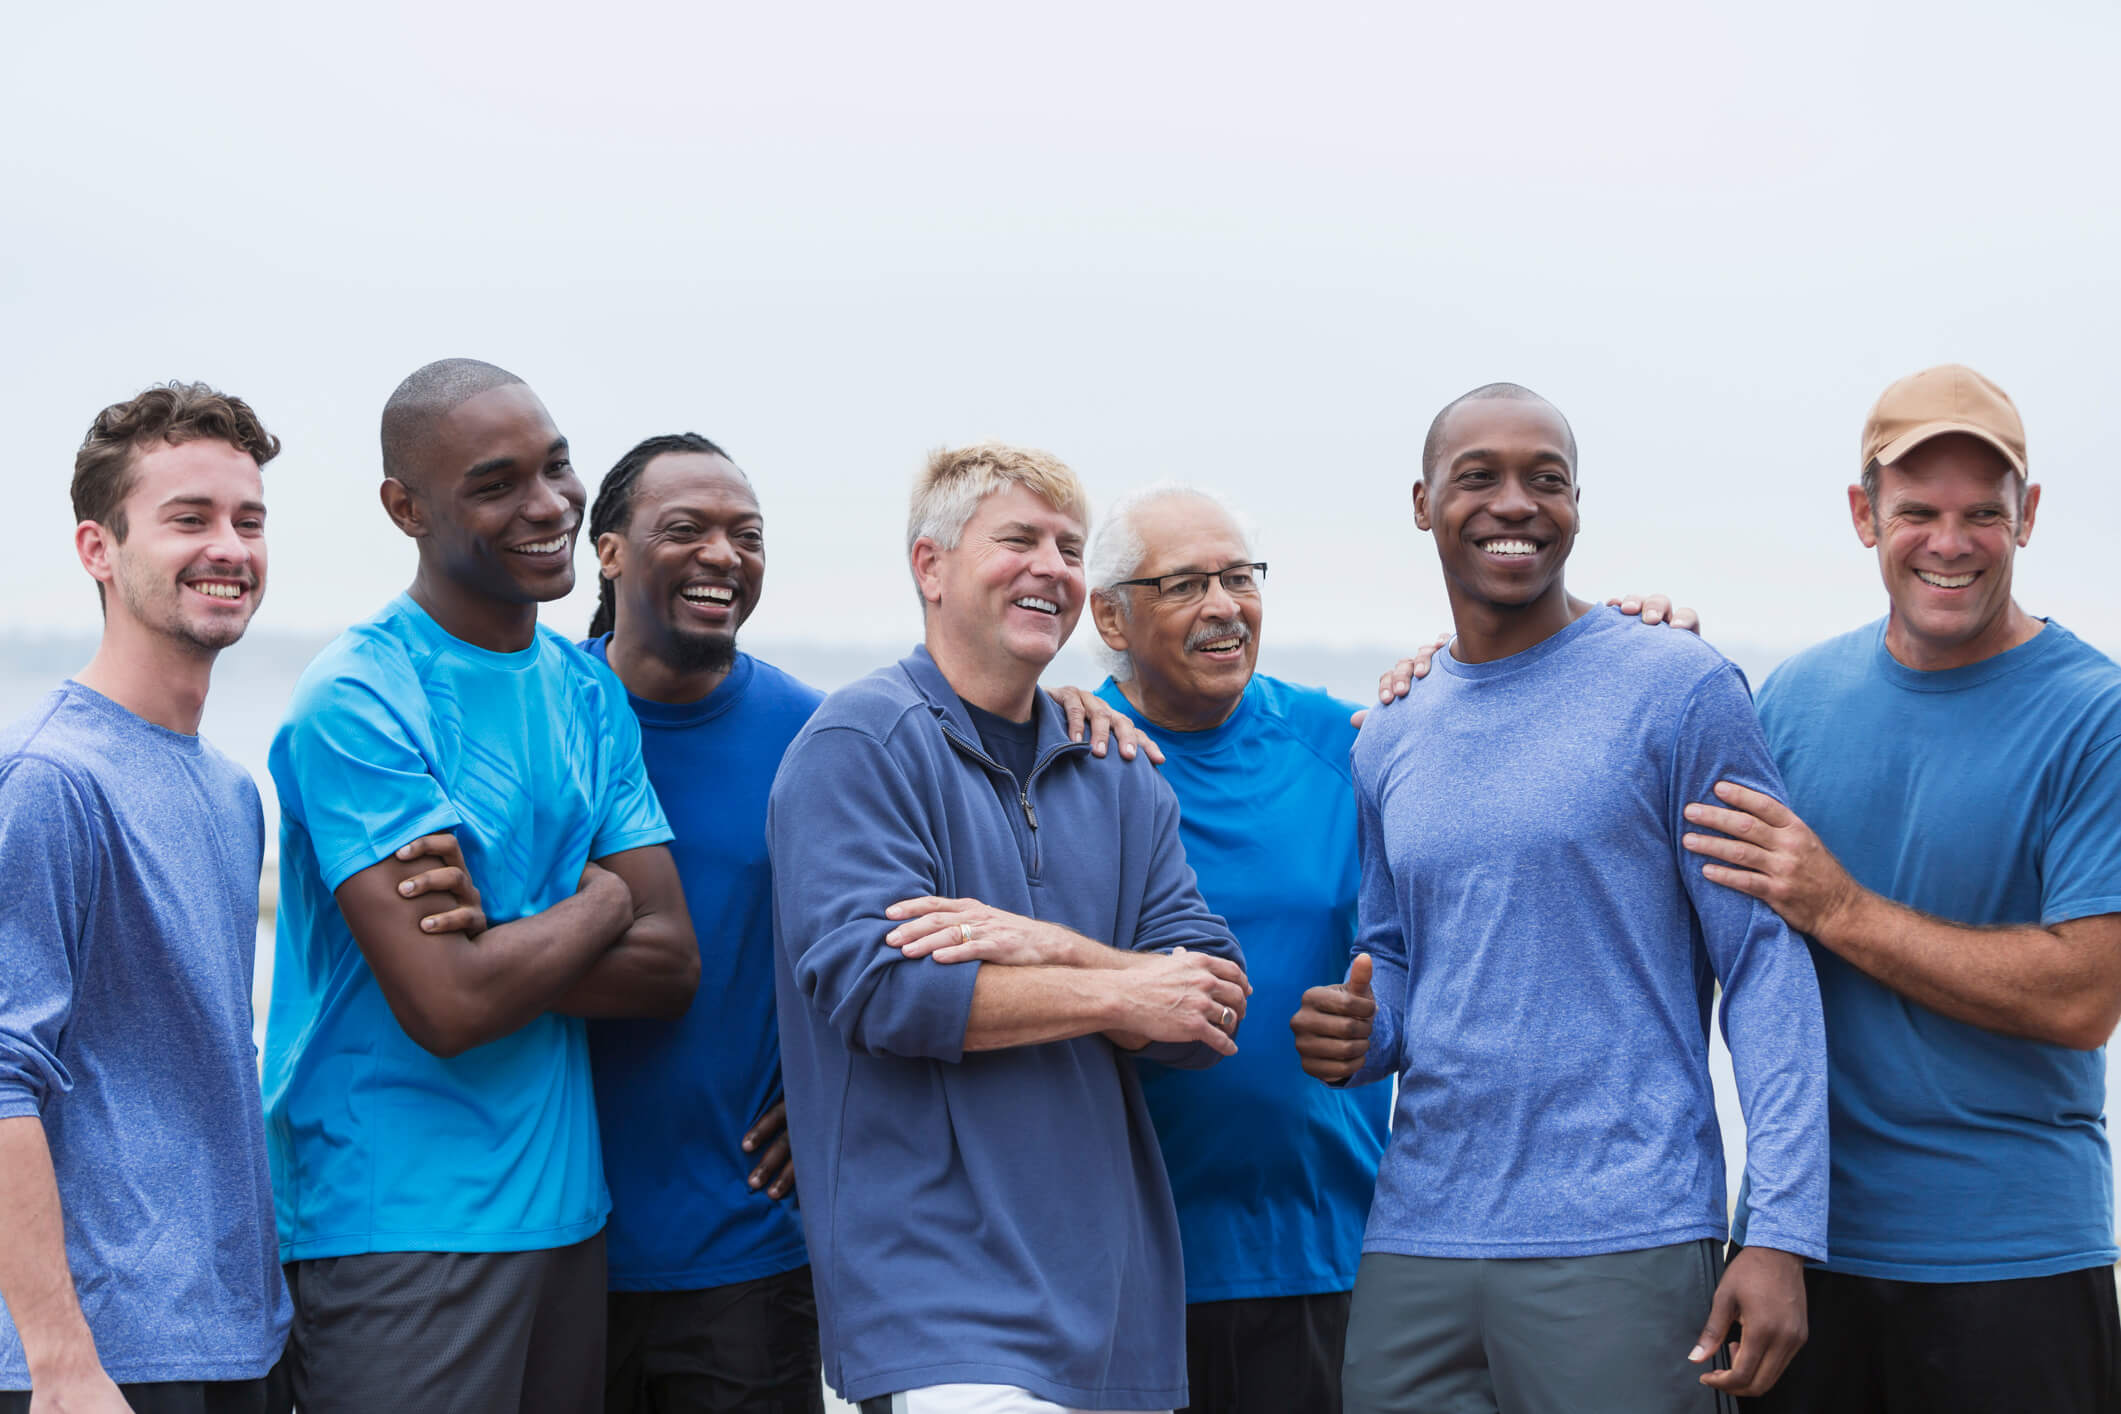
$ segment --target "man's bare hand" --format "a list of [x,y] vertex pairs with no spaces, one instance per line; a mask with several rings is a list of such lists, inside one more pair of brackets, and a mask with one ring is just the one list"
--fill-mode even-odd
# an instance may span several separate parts
[[1135,1042],[1198,1042],[1225,1056],[1237,1053],[1234,1036],[1243,1019],[1251,986],[1236,962],[1179,947],[1167,953],[1136,953],[1137,962],[1126,970],[1121,986],[1125,1014],[1120,1024],[1106,1032],[1121,1044],[1136,1049]]
[[474,938],[488,927],[479,892],[466,867],[460,845],[453,834],[444,832],[424,836],[396,850],[396,859],[409,863],[425,861],[423,871],[398,884],[398,892],[405,897],[429,897],[441,907],[420,921],[421,930],[437,934],[458,933]]
[[1690,803],[1683,812],[1689,823],[1722,835],[1686,833],[1680,842],[1689,850],[1713,860],[1702,867],[1705,878],[1766,902],[1793,928],[1819,937],[1835,917],[1856,906],[1864,892],[1808,826],[1783,804],[1762,793],[1725,780],[1713,788],[1724,806]]
[[1302,1068],[1313,1077],[1333,1084],[1357,1074],[1367,1057],[1376,1004],[1370,987],[1374,962],[1366,952],[1353,959],[1346,979],[1340,984],[1310,988],[1303,995],[1300,1008],[1290,1022]]
[[1693,609],[1685,606],[1675,607],[1669,597],[1660,593],[1646,596],[1629,595],[1610,598],[1604,602],[1628,615],[1639,615],[1645,624],[1667,623],[1671,626],[1699,634],[1700,628],[1699,614]]
[[1712,1370],[1700,1376],[1700,1383],[1742,1398],[1767,1394],[1809,1336],[1802,1258],[1775,1249],[1747,1247],[1732,1259],[1717,1287],[1707,1322],[1687,1359],[1695,1363],[1705,1362],[1724,1344],[1734,1321],[1742,1328],[1729,1370]]
[[1058,966],[1087,965],[1084,949],[1095,944],[1065,928],[991,907],[975,899],[949,899],[930,896],[900,901],[885,909],[887,919],[902,920],[883,940],[910,960],[929,955],[942,964],[978,960],[1021,966]]
[[55,1375],[34,1376],[28,1414],[132,1414],[132,1407],[117,1386],[94,1360],[90,1360],[88,1368]]
[[791,1150],[786,1130],[785,1101],[777,1101],[764,1111],[742,1139],[742,1148],[747,1153],[759,1152],[758,1162],[748,1178],[749,1187],[754,1190],[763,1189],[774,1201],[784,1199],[795,1190],[795,1178]]
[[[1447,632],[1438,634],[1432,642],[1417,649],[1414,654],[1397,662],[1380,676],[1378,687],[1378,704],[1384,705],[1407,695],[1413,682],[1426,676],[1430,670],[1434,655],[1446,647],[1454,635]],[[1350,724],[1359,729],[1368,715],[1366,707],[1352,714]]]
[[1069,740],[1083,742],[1087,728],[1093,756],[1106,756],[1107,740],[1116,740],[1121,759],[1134,761],[1138,750],[1146,754],[1152,763],[1161,765],[1165,758],[1157,744],[1125,714],[1115,710],[1093,692],[1072,685],[1048,691],[1064,712]]

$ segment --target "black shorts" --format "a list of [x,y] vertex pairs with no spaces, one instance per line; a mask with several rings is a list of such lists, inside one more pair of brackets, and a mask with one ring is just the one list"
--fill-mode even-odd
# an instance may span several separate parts
[[[267,1378],[243,1381],[184,1381],[125,1384],[118,1387],[135,1414],[270,1414],[285,1407],[285,1400],[276,1396]],[[29,1392],[0,1391],[0,1414],[28,1414],[31,1396]]]
[[809,1266],[788,1272],[704,1290],[610,1293],[604,1414],[823,1414],[817,1319]]
[[1960,1283],[1907,1282],[1806,1269],[1809,1340],[1768,1395],[1739,1402],[1754,1414],[1998,1414],[2032,1410],[2040,1414],[2121,1414],[2121,1334],[2114,1269],[2101,1266],[2047,1277]]
[[1290,1414],[1294,1411],[1340,1411],[1340,1380],[1351,1293],[1342,1291],[1318,1294],[1254,1298],[1189,1304],[1185,1310],[1189,1403],[1181,1414]]

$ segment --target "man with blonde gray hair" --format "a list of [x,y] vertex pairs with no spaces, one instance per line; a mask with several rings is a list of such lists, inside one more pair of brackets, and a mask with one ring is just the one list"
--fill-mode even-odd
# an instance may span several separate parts
[[827,1380],[868,1414],[1049,1414],[1070,1410],[1169,1410],[1186,1401],[1180,1232],[1136,1066],[1204,1067],[1232,1053],[1249,991],[1235,939],[1201,900],[1178,835],[1178,807],[1169,787],[1147,764],[1094,756],[1036,684],[1083,609],[1088,500],[1072,471],[1046,453],[989,443],[935,453],[915,485],[908,530],[909,563],[923,604],[924,643],[905,659],[829,696],[786,753],[770,799],[768,833],[775,878],[778,1000],[789,1123],[805,1204]]

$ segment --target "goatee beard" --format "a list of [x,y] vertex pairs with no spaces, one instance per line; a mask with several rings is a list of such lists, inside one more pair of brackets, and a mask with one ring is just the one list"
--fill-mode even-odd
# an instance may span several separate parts
[[732,667],[737,651],[737,644],[734,635],[709,637],[680,636],[673,645],[676,650],[674,667],[684,673],[701,672],[725,673]]

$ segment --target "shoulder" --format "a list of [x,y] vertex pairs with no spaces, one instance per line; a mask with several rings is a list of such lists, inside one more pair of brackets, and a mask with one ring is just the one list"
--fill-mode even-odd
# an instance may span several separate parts
[[1761,688],[1763,700],[1773,694],[1795,688],[1809,688],[1859,675],[1874,656],[1881,624],[1874,621],[1813,645],[1788,658],[1769,673]]
[[1262,674],[1256,674],[1253,680],[1259,695],[1260,707],[1304,741],[1344,751],[1354,742],[1356,731],[1349,718],[1362,706],[1336,697],[1325,689],[1296,685]]
[[364,709],[372,702],[400,700],[419,691],[419,678],[413,646],[394,630],[386,614],[349,628],[319,652],[299,677],[290,697],[288,720],[290,725],[333,712]]
[[776,710],[801,714],[805,721],[817,711],[826,694],[773,664],[751,657],[754,677],[750,691]]
[[2053,702],[2057,695],[2099,721],[2121,731],[2121,664],[2051,620],[2047,631],[2059,634],[2048,682],[2042,685],[2042,701]]
[[832,730],[850,730],[882,740],[896,734],[909,719],[926,722],[932,715],[926,702],[899,665],[886,666],[821,698],[804,733],[805,737]]
[[67,804],[86,810],[88,802],[101,798],[105,784],[123,790],[127,772],[138,767],[124,743],[113,737],[107,719],[102,719],[80,688],[62,687],[48,694],[33,710],[0,730],[0,783],[4,783],[9,811]]
[[1695,633],[1664,624],[1648,625],[1635,616],[1622,615],[1610,610],[1615,621],[1603,626],[1603,634],[1593,642],[1603,643],[1608,652],[1624,656],[1632,668],[1691,685],[1713,674],[1720,667],[1736,667],[1718,650]]

